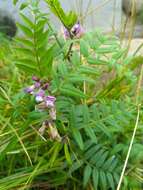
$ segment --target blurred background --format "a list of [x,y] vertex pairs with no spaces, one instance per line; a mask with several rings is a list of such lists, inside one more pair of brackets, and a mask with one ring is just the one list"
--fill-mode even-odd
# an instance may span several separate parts
[[[73,1],[65,0],[61,0],[62,5],[65,10],[75,10],[79,16],[79,19],[86,31],[97,29],[101,29],[104,33],[108,33],[113,32],[121,39],[126,38],[143,38],[143,0],[71,0]],[[19,16],[19,8],[21,4],[27,0],[19,0],[15,7],[13,4],[13,0],[0,0],[0,33],[6,26],[7,30],[6,34],[9,36],[14,36],[16,32],[16,28],[15,23],[17,22],[21,22]],[[57,30],[61,29],[61,25],[53,15],[50,15],[53,24],[57,29]],[[41,8],[44,12],[48,12],[48,8],[44,1],[40,1]],[[19,34],[19,32],[16,33]]]
[[[121,22],[121,0],[71,0],[73,1],[66,0],[62,0],[61,2],[65,10],[73,9],[79,14],[81,22],[83,23],[84,27],[88,30],[95,28],[100,28],[104,31],[110,31],[113,29],[117,30],[120,28]],[[0,0],[0,15],[4,13],[5,14],[12,16],[15,21],[19,21],[18,8],[20,3],[25,1],[24,0],[20,0],[16,7],[13,5],[12,0]],[[59,22],[54,18],[56,17],[52,17],[52,20],[55,25],[56,23],[56,27],[60,27]],[[42,1],[41,6],[44,11],[47,11],[47,5],[45,5]]]

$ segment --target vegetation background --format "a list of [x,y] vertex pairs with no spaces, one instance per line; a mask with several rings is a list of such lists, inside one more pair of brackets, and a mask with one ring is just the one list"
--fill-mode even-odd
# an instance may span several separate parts
[[[131,39],[131,35],[125,48],[122,47],[122,37],[121,41],[112,32],[105,35],[99,30],[93,30],[84,34],[81,38],[76,38],[76,33],[71,32],[80,17],[73,11],[70,12],[64,11],[58,0],[46,0],[45,2],[50,11],[46,15],[39,7],[39,2],[36,0],[21,4],[19,12],[23,23],[16,24],[23,34],[23,37],[17,37],[10,41],[2,35],[1,37],[0,66],[0,126],[0,190],[25,189],[59,189],[76,190],[80,189],[95,190],[121,189],[126,190],[142,190],[143,171],[142,164],[143,158],[142,131],[142,81],[143,69],[142,64],[143,56],[136,56],[141,46],[134,50],[133,54],[128,55]],[[50,111],[51,108],[47,107],[41,110],[41,104],[35,100],[36,95],[26,94],[24,90],[27,86],[32,88],[35,83],[30,77],[35,76],[40,78],[40,85],[47,83],[49,84],[46,94],[56,97],[56,101],[55,105],[56,111],[56,120],[51,118]],[[60,22],[67,30],[70,36],[68,40],[59,35],[59,31],[55,30],[52,22],[49,18],[49,14],[55,14]],[[29,18],[25,14],[26,9],[29,13]],[[19,2],[14,0],[14,4]]]

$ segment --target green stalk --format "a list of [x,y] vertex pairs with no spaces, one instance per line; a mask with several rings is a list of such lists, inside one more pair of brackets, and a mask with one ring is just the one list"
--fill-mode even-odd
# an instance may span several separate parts
[[141,71],[138,83],[136,94],[136,98],[137,110],[137,114],[136,121],[134,129],[130,143],[127,154],[124,164],[121,174],[119,182],[117,188],[117,190],[120,190],[124,175],[125,175],[125,171],[128,163],[129,158],[133,145],[137,129],[139,121],[140,115],[140,110],[141,104],[139,103],[139,99],[141,87],[143,75],[143,64],[141,70]]

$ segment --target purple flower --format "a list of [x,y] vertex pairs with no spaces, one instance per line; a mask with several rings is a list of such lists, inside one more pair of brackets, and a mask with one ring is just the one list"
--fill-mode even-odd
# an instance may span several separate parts
[[43,90],[47,90],[49,86],[49,84],[47,83],[45,83],[42,88]]
[[45,92],[44,90],[40,90],[36,95],[35,93],[35,99],[37,103],[40,102],[42,102],[44,100]]
[[34,83],[35,88],[40,88],[41,84],[40,82],[35,82],[35,85]]
[[40,80],[38,77],[34,76],[32,78],[33,81],[39,82]]
[[84,30],[80,23],[78,22],[79,23],[75,24],[71,30],[71,33],[74,35],[72,36],[77,36],[75,37],[79,38],[84,34]]
[[64,29],[64,35],[66,39],[69,39],[70,37],[69,31],[65,28]]
[[54,102],[55,104],[56,98],[53,96],[47,96],[46,95],[45,100],[47,107],[54,107]]
[[24,92],[29,94],[33,94],[34,92],[35,86],[33,85],[31,86],[30,86],[24,89]]
[[[70,31],[73,37],[80,38],[85,32],[83,28],[79,22],[77,23],[72,27],[71,31]],[[70,38],[70,34],[68,30],[65,28],[64,29],[64,35],[66,39]]]

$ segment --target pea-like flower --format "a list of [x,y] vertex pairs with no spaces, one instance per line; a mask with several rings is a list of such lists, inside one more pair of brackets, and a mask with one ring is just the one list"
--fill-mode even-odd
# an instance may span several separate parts
[[34,88],[40,88],[41,87],[41,83],[39,82],[35,82],[34,86],[36,87]]
[[56,99],[54,96],[46,96],[45,99],[47,107],[52,108],[50,107],[54,107],[54,106]]
[[36,103],[35,106],[35,110],[39,111],[40,112],[46,111],[49,114],[47,120],[43,122],[42,126],[40,127],[39,132],[40,136],[45,140],[45,139],[43,135],[45,134],[45,131],[47,128],[49,136],[51,140],[54,140],[61,141],[61,138],[56,127],[54,122],[56,119],[56,109],[55,105],[56,97],[49,95],[48,86],[49,88],[49,83],[48,83],[45,81],[39,79],[38,77],[34,76],[33,75],[32,79],[34,82],[34,84],[24,89],[25,93],[27,93],[31,95],[35,98]]
[[34,82],[34,84],[26,88],[25,88],[24,92],[33,95],[37,104],[35,105],[35,109],[38,111],[45,111],[47,110],[49,112],[50,120],[54,121],[55,119],[56,121],[56,112],[55,103],[56,99],[55,97],[50,95],[45,95],[50,93],[48,91],[49,83],[46,82],[39,79],[38,77],[34,76],[33,75],[32,79]]
[[45,91],[41,89],[40,91],[39,89],[39,92],[35,94],[35,99],[37,103],[42,102],[44,99],[45,95]]
[[31,86],[30,86],[24,89],[24,92],[30,94],[34,94],[34,92],[35,86],[33,85]]
[[40,80],[37,76],[33,76],[32,79],[34,81],[39,82]]
[[49,83],[45,83],[42,87],[43,90],[47,90],[49,86]]
[[82,37],[85,32],[83,28],[79,22],[75,24],[69,32],[65,27],[64,30],[64,35],[66,39],[69,39],[71,37],[79,38]]

